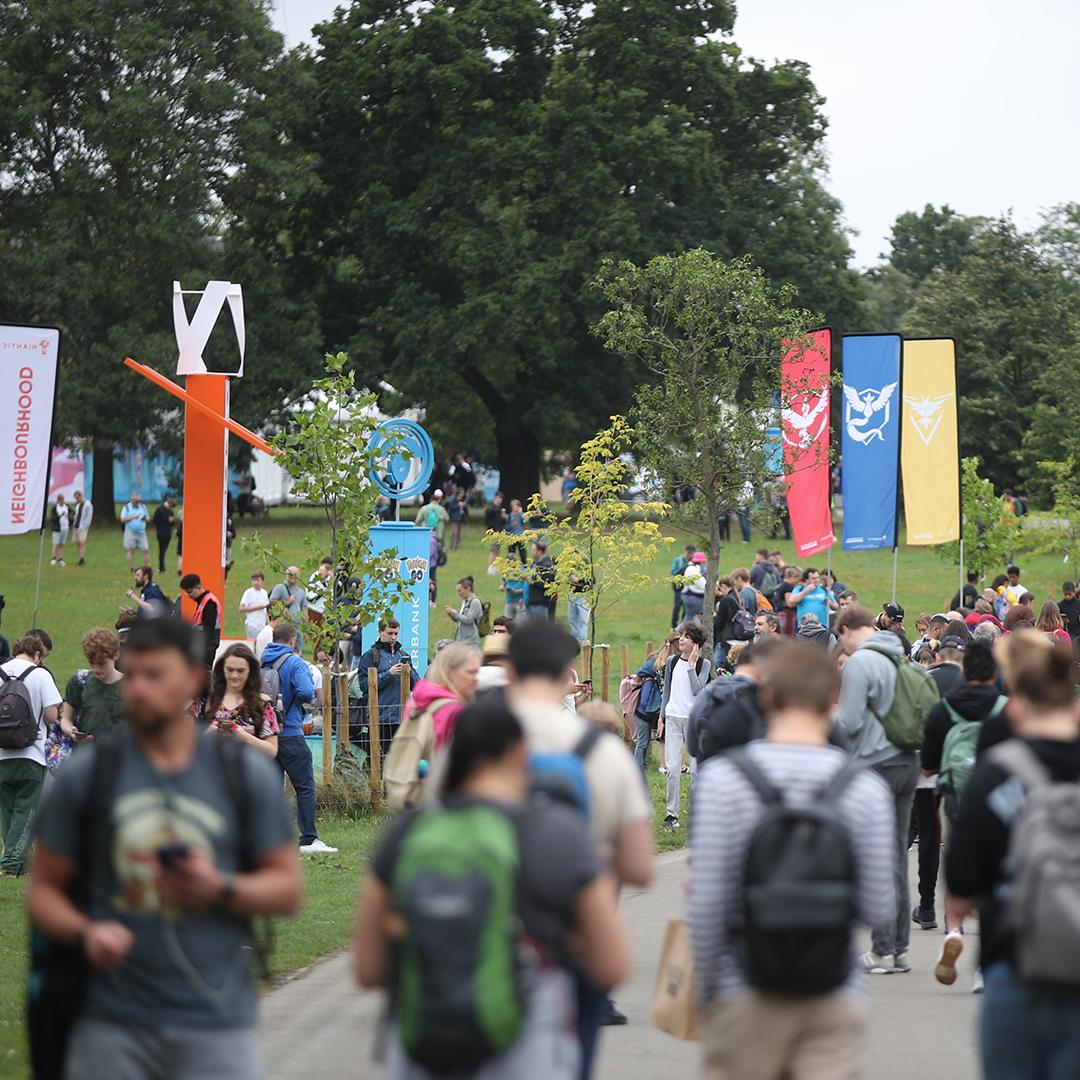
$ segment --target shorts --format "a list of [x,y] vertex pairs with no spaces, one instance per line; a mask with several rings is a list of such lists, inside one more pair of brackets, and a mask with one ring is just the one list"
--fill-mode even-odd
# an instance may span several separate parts
[[146,533],[138,534],[125,530],[123,538],[123,546],[125,550],[138,550],[149,551],[149,542]]
[[76,539],[79,544],[85,544],[87,540],[89,529],[78,529],[76,532]]
[[64,545],[68,542],[69,530],[63,530],[61,531],[52,531],[52,544],[55,546]]

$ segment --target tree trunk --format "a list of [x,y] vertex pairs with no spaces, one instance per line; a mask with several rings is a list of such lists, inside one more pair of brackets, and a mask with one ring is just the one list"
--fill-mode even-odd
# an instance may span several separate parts
[[498,463],[500,471],[500,488],[504,491],[507,504],[513,499],[520,499],[525,506],[529,498],[540,490],[540,445],[533,435],[517,426],[511,418],[506,420],[496,419],[495,433]]
[[719,510],[715,494],[706,489],[705,498],[709,520],[709,558],[706,570],[705,601],[702,615],[706,640],[705,644],[706,656],[712,661],[714,657],[714,614],[716,599],[716,583],[718,579],[718,572],[720,548]]
[[94,507],[94,520],[116,522],[116,516],[113,477],[113,443],[103,440],[94,440],[92,444],[93,460],[93,476],[91,500]]

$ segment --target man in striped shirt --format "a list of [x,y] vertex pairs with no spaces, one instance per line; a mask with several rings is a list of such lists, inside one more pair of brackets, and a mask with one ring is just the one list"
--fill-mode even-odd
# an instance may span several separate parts
[[[689,909],[698,991],[707,1010],[703,1027],[704,1075],[711,1080],[737,1080],[750,1076],[765,1080],[797,1075],[804,1080],[844,1080],[861,1076],[866,1025],[860,974],[853,961],[848,981],[837,991],[799,998],[753,990],[737,959],[731,926],[743,903],[742,874],[751,836],[764,811],[763,801],[748,779],[723,753],[701,766],[696,787],[691,833],[692,865]],[[848,761],[844,752],[828,745],[830,714],[838,692],[838,676],[831,662],[810,644],[786,642],[771,663],[765,703],[769,714],[768,738],[748,745],[747,756],[790,807],[813,803]],[[878,925],[893,914],[895,899],[892,877],[893,809],[887,786],[872,770],[857,773],[837,798],[837,809],[849,829],[855,868],[856,916],[865,925]]]

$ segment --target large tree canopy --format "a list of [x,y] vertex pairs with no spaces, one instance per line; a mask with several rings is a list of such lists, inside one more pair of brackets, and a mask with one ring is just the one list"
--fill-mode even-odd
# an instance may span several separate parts
[[606,353],[587,331],[601,304],[589,284],[605,256],[637,260],[701,245],[727,258],[750,251],[774,279],[796,283],[802,300],[830,317],[852,319],[859,297],[837,204],[823,191],[817,149],[825,128],[820,100],[803,64],[763,65],[744,56],[732,40],[734,5],[722,0],[602,0],[556,4],[547,0],[358,0],[317,30],[319,49],[310,66],[317,88],[313,117],[304,117],[293,137],[318,164],[319,185],[296,211],[294,277],[316,291],[327,345],[355,353],[364,382],[386,381],[408,399],[425,405],[435,434],[497,455],[507,490],[524,496],[536,488],[543,448],[570,446],[627,403],[643,371]]
[[[268,187],[260,172],[276,171],[272,186],[279,199],[288,186],[282,174],[290,157],[275,117],[290,95],[280,93],[280,36],[272,29],[263,0],[183,0],[139,7],[117,0],[36,0],[0,4],[0,311],[7,320],[58,323],[64,331],[64,375],[59,402],[60,435],[91,437],[100,464],[110,462],[113,444],[129,446],[152,437],[172,401],[119,366],[121,357],[131,354],[172,374],[176,349],[171,326],[171,282],[175,277],[191,288],[232,271],[245,286],[248,308],[258,312],[249,343],[249,372],[236,399],[239,417],[258,423],[282,390],[282,369],[299,365],[297,343],[310,344],[310,313],[302,304],[284,305],[279,276],[241,230],[225,244],[222,238],[237,217],[237,198],[257,196]],[[94,496],[102,514],[112,514],[112,469],[96,468]],[[207,355],[210,360],[236,351],[220,328]]]

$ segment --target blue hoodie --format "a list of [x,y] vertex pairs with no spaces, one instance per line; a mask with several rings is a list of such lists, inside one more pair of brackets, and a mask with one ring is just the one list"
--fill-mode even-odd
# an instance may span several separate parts
[[303,736],[302,726],[304,713],[303,705],[312,702],[315,696],[314,685],[306,663],[302,658],[294,654],[291,645],[271,642],[264,650],[261,661],[262,670],[270,669],[283,654],[290,656],[278,670],[281,697],[285,708],[281,737]]

